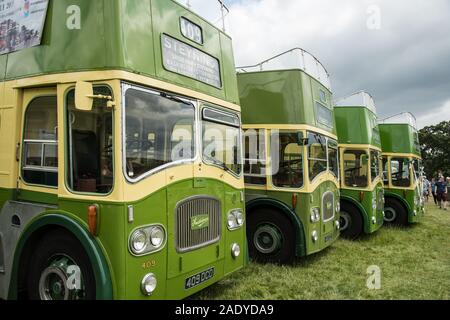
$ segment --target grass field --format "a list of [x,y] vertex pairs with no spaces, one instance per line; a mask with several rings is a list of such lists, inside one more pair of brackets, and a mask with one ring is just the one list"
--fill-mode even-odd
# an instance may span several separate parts
[[[355,242],[340,240],[330,248],[319,254],[300,260],[293,266],[283,266],[251,264],[244,270],[229,277],[194,296],[193,299],[234,299],[263,300],[267,299],[284,300],[335,299],[341,300],[354,299],[399,299],[403,300],[416,299],[450,299],[450,211],[442,211],[429,204],[426,216],[420,224],[405,228],[384,227],[378,233]],[[368,277],[367,268],[373,265],[380,266],[381,274],[381,290],[369,290],[366,285]]]

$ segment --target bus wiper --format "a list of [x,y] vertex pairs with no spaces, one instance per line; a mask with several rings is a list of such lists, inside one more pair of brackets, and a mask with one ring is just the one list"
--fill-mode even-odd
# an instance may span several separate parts
[[204,154],[203,157],[205,159],[210,162],[211,162],[216,165],[222,168],[224,171],[229,172],[231,173],[232,171],[226,164],[210,156]]
[[325,146],[323,142],[322,141],[322,137],[316,134],[315,136],[317,140],[320,144],[323,151],[325,151]]
[[191,106],[192,104],[177,97],[169,95],[165,93],[160,93],[160,97],[161,96],[172,101],[180,103]]

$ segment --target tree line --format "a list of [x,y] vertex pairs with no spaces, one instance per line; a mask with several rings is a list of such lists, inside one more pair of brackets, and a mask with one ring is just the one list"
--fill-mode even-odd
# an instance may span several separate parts
[[419,138],[422,150],[423,163],[425,172],[428,178],[436,177],[439,171],[442,171],[445,177],[450,176],[450,121],[445,121],[433,126],[428,126],[419,131]]

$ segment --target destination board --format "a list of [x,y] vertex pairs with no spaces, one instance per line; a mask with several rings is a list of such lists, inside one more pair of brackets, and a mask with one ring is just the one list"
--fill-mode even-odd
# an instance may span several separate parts
[[222,87],[219,60],[189,45],[164,34],[162,36],[162,43],[163,65],[168,70],[197,80],[215,87],[220,88]]
[[48,0],[0,0],[0,54],[5,54],[40,45],[48,4]]

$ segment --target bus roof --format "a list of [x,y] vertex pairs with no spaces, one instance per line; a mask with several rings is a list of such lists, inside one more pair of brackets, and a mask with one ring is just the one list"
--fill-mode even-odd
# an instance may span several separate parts
[[329,90],[331,90],[331,85],[330,76],[328,72],[321,62],[313,55],[307,51],[301,48],[294,48],[277,55],[276,55],[257,64],[250,66],[238,67],[237,69],[239,73],[252,72],[265,71],[288,70],[293,70],[297,69],[303,71],[319,82]]
[[256,72],[238,73],[238,84],[242,114],[242,120],[244,125],[307,125],[321,129],[326,131],[333,135],[336,134],[332,103],[332,93],[324,86],[302,70],[293,70],[269,71]]
[[335,103],[335,107],[364,107],[366,108],[376,115],[377,111],[373,97],[368,93],[365,91],[360,91],[341,99],[338,99]]
[[[178,85],[237,104],[239,100],[236,84],[236,78],[232,44],[231,39],[221,30],[174,0],[157,0],[145,1],[123,0],[78,0],[74,10],[74,2],[70,0],[49,0],[46,18],[40,45],[14,52],[0,55],[0,81],[50,74],[84,71],[115,70],[122,70],[150,77]],[[194,39],[181,29],[183,21],[197,27],[201,36]],[[79,19],[79,25],[71,23],[73,19]],[[19,28],[16,40],[22,39]],[[77,10],[81,16],[77,18]]]

